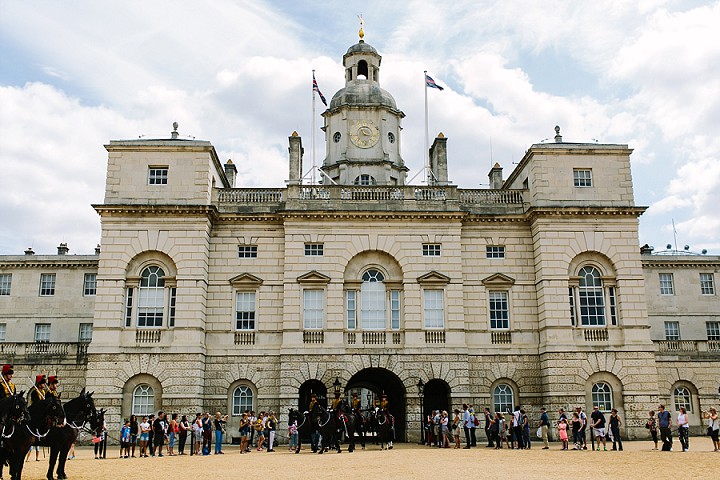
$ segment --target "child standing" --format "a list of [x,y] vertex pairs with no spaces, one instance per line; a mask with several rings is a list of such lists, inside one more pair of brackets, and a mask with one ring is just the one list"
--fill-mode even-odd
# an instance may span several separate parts
[[293,451],[297,448],[298,442],[298,428],[297,420],[293,420],[293,422],[288,425],[289,441],[289,451]]
[[129,458],[130,450],[130,421],[126,420],[124,425],[121,429],[120,435],[121,437],[121,443],[120,458]]
[[567,422],[565,418],[561,418],[561,419],[558,425],[559,436],[563,444],[562,450],[568,450],[568,441],[567,426]]

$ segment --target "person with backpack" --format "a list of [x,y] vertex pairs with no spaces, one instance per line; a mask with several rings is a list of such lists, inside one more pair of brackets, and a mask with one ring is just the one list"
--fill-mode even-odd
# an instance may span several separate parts
[[512,415],[512,430],[514,438],[514,448],[519,449],[524,449],[523,436],[523,425],[521,409],[519,406],[516,406],[514,411]]
[[470,414],[470,412],[467,404],[462,404],[463,412],[463,427],[466,441],[466,445],[463,449],[471,449],[470,425],[473,419]]

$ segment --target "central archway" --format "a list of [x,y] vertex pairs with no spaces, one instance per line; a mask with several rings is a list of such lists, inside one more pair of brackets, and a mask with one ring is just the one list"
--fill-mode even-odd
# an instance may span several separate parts
[[346,396],[357,391],[361,396],[362,408],[367,409],[378,398],[384,393],[388,396],[389,409],[395,418],[396,440],[401,441],[406,441],[406,394],[405,387],[400,379],[391,371],[381,368],[367,368],[361,370],[351,377],[345,388]]

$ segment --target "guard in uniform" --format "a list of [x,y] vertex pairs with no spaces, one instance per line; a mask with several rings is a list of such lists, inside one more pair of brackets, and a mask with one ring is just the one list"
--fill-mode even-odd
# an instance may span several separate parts
[[34,386],[30,391],[30,400],[29,404],[31,405],[36,402],[44,399],[47,392],[47,380],[46,375],[38,374],[40,375],[36,375],[36,380]]
[[48,379],[48,385],[47,394],[54,395],[52,396],[58,397],[60,396],[60,392],[58,391],[59,381],[58,377],[56,376],[49,376]]
[[[311,450],[317,453],[320,436],[316,422],[310,416],[311,422]],[[312,412],[314,408],[317,404],[317,396],[315,393],[311,393],[310,398],[311,398],[310,402],[308,406],[308,412]]]
[[393,415],[389,411],[389,402],[387,394],[382,394],[381,396],[380,407],[381,411],[387,415],[391,423],[392,430],[393,440],[395,440],[395,420]]
[[340,393],[338,392],[335,393],[335,397],[332,401],[332,410],[337,412],[338,410],[338,408],[341,402]]
[[317,396],[315,393],[311,393],[310,398],[310,402],[308,406],[308,412],[312,412],[314,407],[317,405]]
[[355,413],[359,414],[361,409],[361,401],[358,397],[358,393],[356,392],[352,394],[353,398],[351,402],[351,407]]
[[16,390],[15,386],[12,382],[12,377],[14,373],[13,364],[4,364],[1,371],[2,379],[2,388],[0,392],[2,394],[2,398],[8,397],[15,394]]

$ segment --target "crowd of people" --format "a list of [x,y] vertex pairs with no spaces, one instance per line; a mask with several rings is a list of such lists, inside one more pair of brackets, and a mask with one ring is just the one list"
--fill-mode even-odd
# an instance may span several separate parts
[[[554,427],[561,444],[561,450],[587,450],[588,431],[597,451],[608,451],[608,444],[612,442],[611,450],[623,451],[621,428],[623,424],[617,410],[613,408],[607,417],[596,405],[588,417],[580,405],[567,414],[563,408],[558,409],[557,421],[552,425],[546,409],[541,407],[537,420],[532,421],[524,410],[518,406],[505,412],[491,412],[489,408],[484,408],[481,414],[475,412],[472,404],[462,404],[462,410],[456,409],[449,413],[445,410],[433,410],[425,419],[425,445],[443,448],[469,449],[477,446],[477,429],[484,429],[487,440],[486,448],[530,449],[533,442],[533,429],[544,450],[549,448],[550,429]],[[645,428],[649,430],[656,450],[660,439],[663,451],[672,451],[673,443],[672,427],[673,423],[670,413],[665,410],[664,405],[659,405],[657,416],[654,410],[649,412]],[[718,436],[720,432],[720,421],[716,410],[712,408],[702,412],[703,419],[707,420],[707,435],[711,437],[715,453],[720,451]],[[689,424],[688,415],[684,407],[680,407],[676,420],[678,435],[683,452],[689,451]],[[460,447],[464,439],[465,447]]]
[[[187,416],[174,413],[169,416],[160,410],[157,415],[153,414],[139,418],[135,414],[125,420],[120,430],[120,458],[141,458],[183,455],[210,455],[213,448],[213,454],[218,455],[224,454],[223,445],[226,439],[228,415],[222,415],[219,411],[213,416],[208,412],[204,414],[198,412],[192,420]],[[273,452],[276,444],[275,438],[278,422],[274,412],[261,412],[256,416],[254,411],[245,411],[242,415],[239,429],[241,453],[251,452],[251,447],[259,451]],[[96,447],[95,458],[102,458],[102,454]]]

